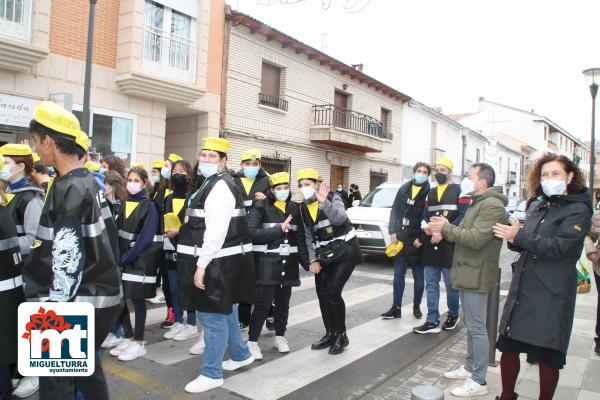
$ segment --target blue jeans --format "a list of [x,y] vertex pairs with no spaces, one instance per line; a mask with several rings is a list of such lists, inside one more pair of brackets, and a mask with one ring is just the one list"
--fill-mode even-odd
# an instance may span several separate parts
[[439,305],[440,292],[439,283],[442,275],[446,289],[447,296],[448,316],[458,317],[459,313],[459,296],[458,291],[452,288],[450,280],[450,268],[429,266],[424,266],[424,272],[427,295],[427,300],[428,312],[426,322],[436,323],[440,320]]
[[[405,287],[406,263],[405,257],[399,256],[394,259],[393,300],[393,305],[397,307],[402,307],[402,300]],[[414,279],[414,294],[413,305],[420,306],[425,286],[424,277],[424,270],[423,266],[411,266]]]
[[229,350],[230,358],[234,361],[241,361],[246,360],[252,355],[242,337],[238,317],[238,305],[234,304],[232,313],[228,315],[216,313],[198,312],[203,325],[204,333],[204,338],[206,346],[202,360],[202,368],[201,375],[214,379],[220,379],[223,377],[222,360],[227,348]]
[[[171,300],[174,314],[176,322],[183,323],[183,312],[181,308],[181,303],[179,294],[178,281],[178,275],[176,269],[167,269],[169,284],[169,289],[171,296]],[[187,313],[187,322],[189,325],[196,326],[196,312],[188,310]]]

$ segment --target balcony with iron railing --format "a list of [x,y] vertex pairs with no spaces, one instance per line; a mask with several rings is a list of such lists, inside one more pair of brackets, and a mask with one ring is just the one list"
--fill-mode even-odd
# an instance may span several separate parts
[[516,171],[509,171],[509,172],[507,175],[507,181],[506,183],[507,185],[511,185],[516,184],[517,176]]
[[445,155],[445,150],[437,148],[431,148],[430,151],[430,164],[433,166],[435,166],[437,160],[441,157]]
[[384,129],[384,124],[375,118],[352,110],[337,107],[330,104],[328,105],[319,105],[313,106],[313,124],[311,128],[311,141],[332,146],[364,152],[382,152],[384,143],[393,139],[393,135]]
[[189,82],[193,82],[195,77],[196,63],[196,42],[151,26],[145,26],[144,37],[144,70],[158,73],[168,75],[177,79]]
[[278,109],[284,111],[288,111],[288,101],[282,98],[262,93],[259,93],[259,104]]

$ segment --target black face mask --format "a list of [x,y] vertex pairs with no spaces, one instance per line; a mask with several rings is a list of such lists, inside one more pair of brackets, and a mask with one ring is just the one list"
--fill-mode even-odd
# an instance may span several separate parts
[[438,184],[444,184],[446,183],[448,178],[447,175],[438,172],[438,173],[435,174],[435,178]]
[[171,179],[173,183],[176,188],[181,188],[187,185],[188,181],[186,175],[180,173],[176,173],[171,176]]

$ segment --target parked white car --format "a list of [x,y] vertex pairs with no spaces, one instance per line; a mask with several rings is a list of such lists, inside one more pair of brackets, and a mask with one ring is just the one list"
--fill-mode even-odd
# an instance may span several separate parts
[[372,191],[362,200],[358,206],[349,208],[347,212],[349,218],[356,231],[360,246],[364,254],[385,254],[385,250],[391,242],[388,231],[388,227],[391,210],[395,197],[401,185],[397,183],[384,183]]

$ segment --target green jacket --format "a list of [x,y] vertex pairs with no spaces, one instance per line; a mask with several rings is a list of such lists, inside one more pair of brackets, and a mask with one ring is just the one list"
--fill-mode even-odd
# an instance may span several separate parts
[[505,206],[508,202],[507,198],[496,189],[492,188],[481,194],[472,196],[472,202],[466,214],[459,225],[445,224],[441,232],[446,240],[456,243],[451,272],[451,279],[452,287],[458,290],[487,293],[492,291],[498,283],[498,275],[499,257],[503,241],[494,237],[492,227],[497,223],[506,223],[506,217]]

